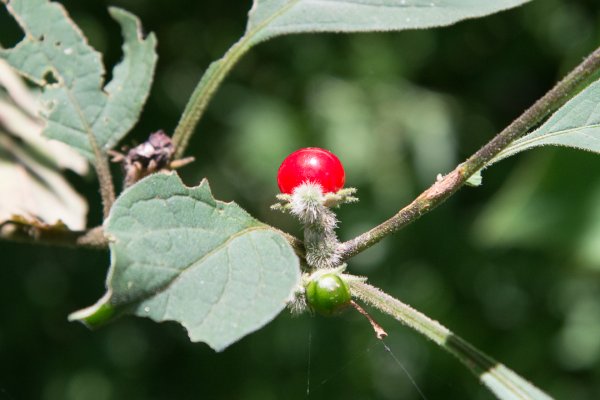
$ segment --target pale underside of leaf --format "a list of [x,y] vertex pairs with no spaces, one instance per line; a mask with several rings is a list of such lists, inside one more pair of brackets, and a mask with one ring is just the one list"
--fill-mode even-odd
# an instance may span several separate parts
[[480,379],[499,399],[506,400],[551,400],[552,398],[502,364],[497,364],[481,375]]
[[87,202],[70,185],[63,177],[59,171],[39,158],[35,151],[28,147],[11,140],[9,135],[0,129],[0,223],[10,220],[16,215],[31,219],[39,220],[52,224],[61,221],[73,230],[80,230],[86,228]]
[[12,135],[20,139],[37,152],[41,154],[58,167],[72,170],[80,175],[88,174],[89,166],[87,160],[66,144],[55,140],[49,140],[42,136],[43,122],[38,117],[40,109],[38,98],[40,94],[29,89],[22,80],[5,61],[0,59],[0,86],[6,90],[6,97],[0,96],[0,125]]
[[499,400],[552,400],[552,398],[528,381],[504,365],[494,360],[463,339],[453,334],[449,334],[443,344],[447,350],[461,360],[480,380]]
[[484,16],[523,4],[531,0],[500,0],[492,1],[470,0],[254,0],[249,16],[247,35],[252,36],[251,42],[256,43],[277,36],[287,34],[313,32],[346,32],[391,31],[426,28],[449,25],[461,20]]
[[153,33],[143,39],[139,19],[124,10],[110,8],[111,15],[121,26],[125,41],[123,46],[124,60],[114,68],[112,81],[103,88],[104,69],[100,54],[90,47],[82,33],[69,18],[65,10],[60,4],[42,0],[3,0],[9,11],[15,18],[26,34],[23,40],[11,49],[0,49],[0,57],[5,59],[22,74],[43,87],[46,109],[44,113],[47,121],[44,132],[47,136],[64,142],[77,149],[90,159],[94,159],[94,146],[104,151],[114,146],[133,126],[138,118],[149,91],[156,61],[155,47],[156,41]]
[[203,341],[219,351],[270,321],[284,308],[299,280],[299,267],[298,258],[282,235],[254,219],[234,203],[223,203],[215,200],[206,181],[193,188],[185,187],[175,174],[155,174],[141,181],[123,193],[113,208],[104,228],[113,241],[111,245],[112,264],[107,283],[108,293],[96,305],[72,315],[72,319],[79,319],[91,325],[103,323],[103,313],[110,317],[119,312],[127,312],[161,321],[172,320],[183,324],[192,341]]
[[21,79],[4,61],[0,59],[0,223],[17,219],[22,223],[44,223],[52,226],[56,224],[63,230],[62,222],[71,229],[80,230],[86,227],[87,203],[71,186],[61,173],[61,169],[69,168],[80,174],[85,174],[88,169],[88,163],[84,158],[65,144],[42,137],[43,123],[35,117],[38,103],[36,97],[23,83]]
[[7,91],[7,97],[11,99],[16,105],[20,109],[27,113],[29,117],[36,117],[39,113],[39,102],[34,97],[28,87],[23,83],[21,79],[13,70],[6,61],[0,59],[0,85]]

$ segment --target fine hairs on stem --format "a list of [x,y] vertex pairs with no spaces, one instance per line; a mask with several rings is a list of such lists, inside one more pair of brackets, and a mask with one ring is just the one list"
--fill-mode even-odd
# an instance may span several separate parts
[[290,213],[298,218],[303,225],[304,229],[304,243],[306,251],[306,261],[308,265],[314,268],[329,268],[339,264],[339,241],[335,232],[338,222],[335,213],[330,209],[324,205],[325,197],[320,186],[308,182],[297,187],[292,194],[290,202],[291,206]]
[[319,269],[334,268],[341,265],[340,256],[341,245],[335,232],[338,222],[336,215],[330,208],[358,201],[354,195],[357,191],[353,188],[344,188],[332,193],[324,193],[320,185],[308,181],[297,186],[291,194],[280,194],[275,197],[281,202],[273,205],[272,209],[290,213],[300,221],[304,230],[304,257],[310,269]]

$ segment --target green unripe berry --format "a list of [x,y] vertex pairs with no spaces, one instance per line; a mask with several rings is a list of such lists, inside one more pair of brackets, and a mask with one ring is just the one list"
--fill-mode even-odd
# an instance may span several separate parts
[[310,281],[306,287],[306,299],[309,306],[313,311],[326,316],[334,314],[349,305],[351,301],[351,294],[348,286],[337,274],[325,274],[315,279]]

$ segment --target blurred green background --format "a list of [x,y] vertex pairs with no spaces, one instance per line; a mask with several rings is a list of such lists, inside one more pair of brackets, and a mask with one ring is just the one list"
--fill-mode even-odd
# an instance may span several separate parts
[[[262,220],[299,235],[293,219],[268,210],[277,190],[275,175],[280,161],[297,147],[320,146],[334,151],[346,166],[348,185],[358,187],[361,203],[340,209],[340,237],[347,240],[389,217],[434,181],[436,174],[449,171],[498,132],[600,43],[600,6],[595,0],[536,0],[518,9],[436,30],[350,35],[320,34],[283,37],[260,45],[244,58],[218,92],[189,149],[198,161],[180,172],[190,186],[207,176],[218,199],[235,201]],[[371,282],[434,318],[560,399],[600,399],[600,172],[600,156],[571,150],[544,148],[504,161],[484,173],[484,186],[463,189],[443,206],[349,262],[351,273],[368,275]],[[91,304],[103,294],[109,254],[2,242],[0,248],[0,399],[87,400],[130,399],[420,399],[419,394],[402,369],[376,340],[365,319],[351,312],[336,318],[291,317],[285,311],[272,323],[218,355],[203,344],[190,344],[183,329],[174,324],[157,324],[145,319],[125,318],[94,333],[65,319],[68,313]],[[172,130],[195,84],[210,61],[220,57],[242,33],[250,1],[99,0],[63,2],[109,66],[120,59],[119,29],[106,12],[107,5],[121,6],[140,16],[146,29],[157,33],[159,58],[156,81],[142,119],[125,144],[134,144],[156,129]],[[386,341],[428,399],[489,399],[493,398],[456,360],[414,332],[373,311],[390,335]],[[90,225],[99,224],[99,202],[95,180],[72,177],[74,183],[91,201]],[[19,30],[3,8],[0,12],[0,40],[6,48],[20,40]]]

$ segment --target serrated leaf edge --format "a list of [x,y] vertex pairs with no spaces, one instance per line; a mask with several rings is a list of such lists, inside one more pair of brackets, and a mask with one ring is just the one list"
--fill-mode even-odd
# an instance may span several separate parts
[[[106,292],[95,304],[69,314],[68,321],[80,321],[90,328],[95,328],[100,326],[117,316],[128,312],[128,308],[133,307],[138,303],[152,296],[151,295],[131,301],[126,305],[119,305],[120,310],[117,310],[111,302],[113,294],[111,283],[115,269],[116,260],[116,256],[111,261],[106,281]],[[243,212],[248,213],[233,201],[225,202],[215,199],[207,179],[203,178],[197,186],[186,186],[176,172],[159,172],[167,179],[174,177],[183,188],[190,190],[206,190],[210,195],[216,206],[220,204],[226,206],[238,206]],[[203,258],[210,256],[217,250],[221,248],[232,240],[243,234],[256,230],[269,230],[276,231],[269,226],[257,220],[249,214],[247,215],[256,222],[256,226],[245,229],[231,236],[216,248],[207,253]],[[105,234],[109,241],[109,246],[113,255],[112,244],[116,243],[116,239],[107,229],[113,214],[111,213],[105,221],[103,226]],[[177,276],[162,287],[157,291],[161,292],[165,290],[177,280],[189,267],[185,267]],[[121,195],[122,196],[134,189],[137,185],[146,180],[151,178],[156,179],[156,174],[144,178],[132,186],[123,191]],[[106,319],[101,314],[106,315]]]

